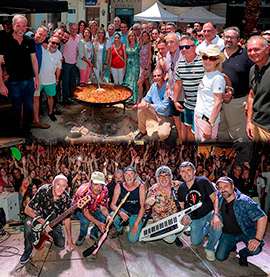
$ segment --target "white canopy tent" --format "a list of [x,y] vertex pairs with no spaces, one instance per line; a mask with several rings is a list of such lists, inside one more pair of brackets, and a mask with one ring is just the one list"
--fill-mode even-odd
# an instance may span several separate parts
[[168,12],[168,11],[165,10],[160,6],[156,3],[155,4],[146,10],[136,15],[134,15],[134,21],[165,21],[178,22],[178,16]]
[[181,15],[179,15],[179,22],[181,22],[192,23],[197,21],[203,23],[210,21],[212,21],[216,24],[225,24],[226,20],[227,19],[222,17],[215,15],[217,14],[212,13],[203,7],[194,7],[189,11]]

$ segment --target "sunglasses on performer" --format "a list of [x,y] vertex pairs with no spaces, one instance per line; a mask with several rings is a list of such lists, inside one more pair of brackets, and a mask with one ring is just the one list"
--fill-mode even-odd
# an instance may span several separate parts
[[56,45],[59,46],[60,44],[60,43],[52,41],[51,43]]
[[167,178],[171,175],[168,174],[164,174],[166,175],[159,175],[159,179]]
[[190,48],[191,47],[196,45],[186,45],[184,46],[179,46],[180,50],[186,49],[189,50]]
[[203,61],[207,61],[209,58],[209,61],[213,62],[217,60],[218,58],[219,60],[219,58],[212,56],[209,57],[205,55],[203,55],[202,58]]

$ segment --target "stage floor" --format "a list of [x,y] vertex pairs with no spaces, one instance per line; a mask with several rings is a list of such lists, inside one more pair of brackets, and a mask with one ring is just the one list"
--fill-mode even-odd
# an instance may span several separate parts
[[[32,259],[24,266],[19,263],[20,257],[24,249],[24,240],[23,233],[18,227],[14,228],[5,228],[10,234],[10,236],[6,235],[0,238],[0,276],[75,276],[95,276],[99,277],[106,276],[138,276],[142,277],[147,276],[158,276],[160,277],[171,276],[265,276],[270,275],[270,227],[268,222],[267,232],[264,238],[266,242],[262,252],[256,256],[248,258],[249,266],[246,268],[238,266],[238,255],[232,252],[227,261],[221,262],[217,261],[209,262],[205,257],[204,249],[203,245],[195,247],[190,244],[189,237],[183,235],[180,237],[185,247],[179,248],[174,245],[170,245],[161,240],[153,242],[143,243],[129,243],[126,229],[123,235],[116,239],[107,238],[99,251],[95,262],[89,261],[82,257],[82,252],[94,243],[88,236],[83,245],[70,252],[65,249],[60,249],[47,241],[44,248],[40,251],[34,250]],[[72,235],[74,244],[79,233],[79,221],[73,219],[72,224]],[[244,244],[240,243],[237,246],[237,250],[242,248]]]

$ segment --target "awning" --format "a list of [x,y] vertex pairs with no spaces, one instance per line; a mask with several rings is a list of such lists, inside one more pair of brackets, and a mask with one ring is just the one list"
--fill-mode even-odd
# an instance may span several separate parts
[[203,23],[207,22],[212,21],[216,24],[225,24],[226,20],[226,18],[218,16],[215,14],[209,11],[203,7],[194,7],[189,11],[183,14],[179,15],[179,22],[184,22],[193,23],[199,21],[197,22]]
[[207,6],[221,3],[225,3],[232,2],[232,0],[195,0],[157,0],[164,5],[169,6],[186,7],[203,6]]
[[160,6],[156,3],[155,4],[146,10],[138,14],[134,15],[134,21],[168,21],[177,22],[178,20],[178,16],[168,12],[168,11],[165,10]]
[[66,1],[44,0],[1,0],[0,7],[0,13],[8,14],[10,15],[20,13],[20,14],[35,13],[51,13],[55,12],[58,13],[63,12],[67,12],[68,10],[68,2]]

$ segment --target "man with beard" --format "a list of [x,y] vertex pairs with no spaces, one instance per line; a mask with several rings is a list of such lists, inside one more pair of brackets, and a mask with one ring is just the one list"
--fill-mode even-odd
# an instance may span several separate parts
[[127,166],[124,171],[125,182],[116,185],[113,198],[111,205],[112,212],[117,209],[117,203],[118,199],[122,200],[129,191],[130,194],[126,201],[122,206],[120,210],[114,219],[114,225],[117,230],[110,235],[111,238],[115,238],[124,233],[122,228],[121,221],[129,221],[129,231],[128,238],[130,242],[134,243],[138,240],[142,226],[142,218],[144,214],[144,208],[146,191],[144,185],[139,183],[135,181],[137,174],[136,169],[131,166]]
[[205,248],[206,258],[210,261],[215,261],[215,246],[221,235],[222,222],[219,217],[218,197],[212,184],[207,178],[195,176],[196,170],[194,165],[190,162],[183,162],[180,166],[180,173],[184,182],[180,186],[178,190],[178,197],[182,210],[196,204],[200,201],[202,202],[202,206],[198,209],[192,212],[190,216],[192,220],[191,225],[188,217],[184,216],[181,223],[186,226],[190,224],[191,230],[190,238],[193,245],[196,246],[202,243],[205,236],[209,233],[208,241]]
[[111,217],[110,216],[107,208],[108,196],[108,192],[105,181],[105,177],[103,173],[97,171],[92,173],[90,182],[84,184],[80,186],[76,192],[72,203],[76,203],[80,199],[88,195],[91,197],[91,200],[84,206],[82,211],[80,210],[76,213],[80,221],[80,233],[78,238],[76,242],[76,246],[81,246],[85,240],[90,222],[94,223],[94,227],[91,229],[90,238],[96,241],[98,238],[98,234],[99,230],[103,233],[105,230],[105,220],[109,221]]
[[[152,211],[153,221],[156,222],[177,212],[178,212],[173,194],[171,190],[175,188],[176,194],[179,184],[178,182],[172,182],[172,173],[171,169],[167,166],[162,166],[157,169],[156,174],[156,178],[159,182],[150,188],[146,198],[145,207],[146,210],[152,206]],[[179,236],[181,235],[182,231],[180,233],[174,234],[163,238],[164,241],[168,243],[175,243],[178,247],[182,247],[183,243],[180,241]]]
[[42,53],[42,63],[40,71],[41,83],[40,90],[44,89],[47,97],[49,111],[48,116],[53,121],[57,120],[53,111],[54,96],[56,95],[56,86],[58,85],[62,66],[61,59],[62,59],[62,55],[58,49],[60,45],[61,38],[58,36],[52,36],[49,40],[48,46],[48,50],[42,48],[43,55]]
[[64,33],[62,37],[61,38],[60,52],[63,54],[64,50],[64,47],[67,42],[69,39],[70,35],[69,31],[64,31]]
[[[8,89],[5,85],[3,78],[0,78],[0,94],[7,96],[10,94],[12,105],[12,109],[11,111],[13,124],[13,134],[16,136],[20,136],[20,129],[22,131],[22,135],[27,138],[34,139],[30,131],[31,129],[33,106],[33,101],[34,91],[39,88],[38,63],[35,52],[36,52],[35,47],[34,40],[30,37],[23,35],[26,32],[27,20],[23,15],[15,15],[13,18],[13,25],[14,33],[5,35],[5,43],[0,43],[0,60],[5,59],[5,63],[9,80]],[[22,129],[21,128],[21,116],[22,106],[23,108]],[[2,76],[2,67],[0,67],[0,76]],[[33,80],[33,72],[34,70],[35,80]]]
[[222,233],[216,252],[216,256],[217,260],[222,261],[226,260],[231,252],[236,246],[237,242],[245,242],[246,247],[239,251],[239,266],[248,267],[247,257],[256,255],[260,253],[265,242],[262,239],[266,229],[267,223],[267,217],[265,214],[255,202],[247,196],[243,194],[235,187],[232,179],[228,177],[220,177],[216,183],[219,191],[219,205],[220,211],[223,221],[223,228]]

